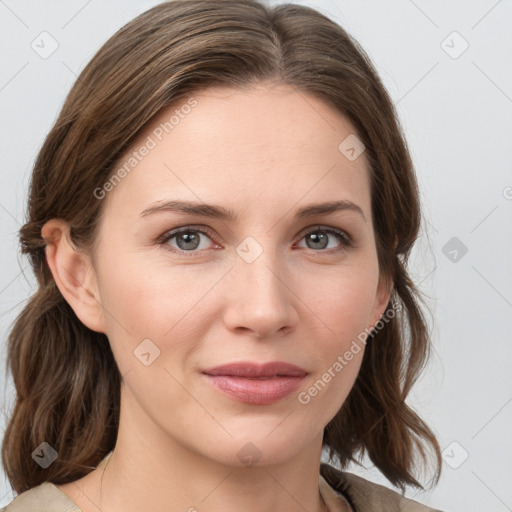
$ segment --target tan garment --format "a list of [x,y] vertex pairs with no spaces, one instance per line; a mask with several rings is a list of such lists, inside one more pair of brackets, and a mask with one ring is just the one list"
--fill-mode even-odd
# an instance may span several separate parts
[[342,510],[339,504],[340,495],[345,497],[351,506],[354,512],[443,512],[424,505],[405,497],[397,492],[353,474],[339,470],[328,464],[321,462],[320,471],[320,491],[331,512]]
[[[387,488],[352,474],[341,471],[325,463],[321,463],[319,478],[319,491],[330,512],[338,512],[345,509],[343,504],[348,502],[354,512],[442,512],[422,505],[415,501],[407,499],[400,494]],[[0,510],[0,512],[81,512],[80,508],[64,493],[54,483],[46,482],[19,495],[8,505]],[[103,465],[110,454],[108,454],[99,465]]]

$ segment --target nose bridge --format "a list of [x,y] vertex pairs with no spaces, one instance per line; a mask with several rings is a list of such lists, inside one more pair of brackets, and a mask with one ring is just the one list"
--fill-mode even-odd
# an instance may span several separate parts
[[279,275],[282,271],[282,260],[280,261],[278,255],[273,251],[267,249],[251,263],[239,258],[243,261],[238,261],[236,266],[237,274],[242,281],[243,279],[252,290],[254,296],[264,293],[266,296],[270,293],[273,295],[280,294],[283,285]]
[[[226,321],[230,328],[248,328],[261,336],[270,334],[283,328],[292,326],[297,321],[297,316],[293,306],[293,295],[286,284],[287,280],[283,255],[279,255],[278,249],[270,243],[264,245],[249,237],[238,246],[233,270],[231,274]],[[271,241],[271,236],[266,239]]]
[[265,244],[265,247],[253,240],[245,240],[237,249],[237,253],[238,257],[235,264],[235,271],[236,279],[244,287],[240,291],[246,295],[246,300],[251,298],[258,301],[262,301],[262,306],[266,303],[264,302],[282,300],[286,294],[286,288],[283,283],[284,273],[283,255],[279,255],[276,248],[270,247],[271,243]]

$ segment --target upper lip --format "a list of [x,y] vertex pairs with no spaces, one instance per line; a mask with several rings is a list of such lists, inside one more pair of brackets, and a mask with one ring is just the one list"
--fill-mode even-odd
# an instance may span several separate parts
[[201,371],[203,373],[215,376],[219,375],[244,377],[249,378],[274,377],[279,376],[293,376],[300,377],[304,376],[308,373],[300,367],[286,362],[277,361],[273,362],[262,363],[248,362],[234,362]]

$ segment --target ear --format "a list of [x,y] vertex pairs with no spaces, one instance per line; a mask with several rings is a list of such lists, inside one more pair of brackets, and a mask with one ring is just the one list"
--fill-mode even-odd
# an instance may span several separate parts
[[46,242],[45,252],[47,262],[57,286],[64,297],[82,323],[92,330],[98,332],[105,333],[105,325],[102,306],[98,291],[97,278],[89,256],[83,252],[78,251],[71,239],[69,225],[66,221],[59,219],[52,219],[44,224],[41,233]]
[[391,295],[393,287],[393,282],[390,278],[380,275],[379,281],[376,293],[374,305],[371,320],[369,327],[371,329],[373,329],[383,315],[389,302]]

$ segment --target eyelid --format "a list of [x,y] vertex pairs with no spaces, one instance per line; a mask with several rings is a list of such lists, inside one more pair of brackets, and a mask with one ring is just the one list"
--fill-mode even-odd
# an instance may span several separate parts
[[302,229],[297,236],[303,236],[311,232],[320,231],[326,231],[335,232],[342,236],[346,238],[347,241],[353,242],[353,238],[351,236],[346,230],[332,226],[319,224],[314,224]]
[[[174,228],[168,231],[167,231],[157,238],[156,242],[159,244],[164,244],[172,238],[177,235],[183,232],[196,231],[205,234],[212,239],[213,237],[213,230],[205,226],[193,225],[188,224],[183,226]],[[182,251],[185,252],[194,252],[192,251]]]

